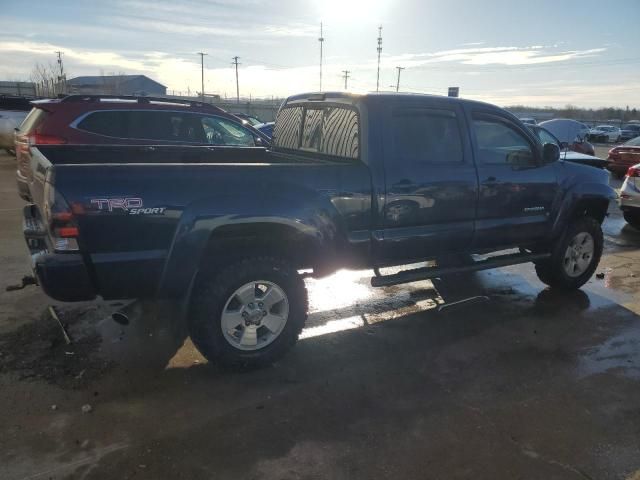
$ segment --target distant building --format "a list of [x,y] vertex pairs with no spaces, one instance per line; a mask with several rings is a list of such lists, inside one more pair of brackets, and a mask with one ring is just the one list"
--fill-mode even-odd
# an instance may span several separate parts
[[149,96],[166,95],[166,87],[144,75],[108,75],[106,76],[83,76],[74,78],[67,80],[67,87],[68,93],[87,94],[135,95],[145,95]]

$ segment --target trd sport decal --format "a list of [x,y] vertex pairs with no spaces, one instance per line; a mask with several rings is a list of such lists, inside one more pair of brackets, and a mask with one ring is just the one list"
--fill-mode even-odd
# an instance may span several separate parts
[[102,211],[114,212],[115,211],[122,211],[126,212],[130,215],[159,214],[164,214],[165,207],[144,207],[142,198],[129,197],[127,198],[99,198],[90,200],[91,204],[96,207],[97,210]]

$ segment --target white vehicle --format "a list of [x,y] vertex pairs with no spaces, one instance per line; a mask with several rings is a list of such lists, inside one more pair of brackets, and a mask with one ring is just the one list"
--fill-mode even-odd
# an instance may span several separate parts
[[22,111],[4,110],[0,109],[0,149],[4,149],[9,153],[13,155],[15,154],[14,147],[14,129],[20,125],[29,112],[27,111]]
[[640,163],[629,168],[621,188],[618,202],[626,221],[634,228],[640,229]]
[[590,129],[583,123],[570,119],[554,119],[542,122],[538,125],[543,127],[553,134],[562,144],[571,146],[577,143],[582,143],[586,141]]
[[619,142],[621,138],[622,134],[621,129],[617,127],[609,125],[600,125],[593,128],[589,130],[589,139],[593,141],[615,142]]

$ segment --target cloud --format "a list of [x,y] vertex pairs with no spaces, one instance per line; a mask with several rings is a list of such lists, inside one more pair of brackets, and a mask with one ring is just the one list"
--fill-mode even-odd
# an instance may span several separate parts
[[73,49],[47,43],[31,42],[0,41],[0,52],[24,53],[51,59],[52,55],[55,51],[64,51],[64,56],[65,60],[77,61],[82,64],[107,68],[109,67],[141,71],[147,71],[151,68],[141,60],[127,58],[115,52],[103,51],[93,51]]
[[598,48],[583,50],[558,51],[552,48],[536,45],[522,47],[509,46],[505,47],[488,47],[445,50],[431,53],[397,55],[384,60],[388,63],[404,62],[402,66],[417,67],[433,63],[446,62],[452,62],[467,65],[483,66],[488,65],[503,65],[507,66],[522,65],[531,65],[567,61],[572,59],[590,57],[604,52],[607,48]]
[[224,22],[224,26],[217,26],[209,21],[205,24],[198,23],[187,20],[177,21],[168,21],[157,19],[134,17],[125,17],[113,16],[106,21],[113,25],[139,31],[176,34],[201,37],[205,35],[225,37],[237,37],[241,38],[254,37],[260,38],[277,37],[312,37],[316,35],[317,26],[303,23],[295,23],[284,26],[264,23],[238,26],[234,26],[229,22]]

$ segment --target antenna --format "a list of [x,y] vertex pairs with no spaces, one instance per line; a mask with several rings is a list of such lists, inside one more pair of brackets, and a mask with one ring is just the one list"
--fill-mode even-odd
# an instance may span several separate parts
[[59,69],[60,73],[58,79],[58,83],[63,85],[62,87],[63,93],[66,89],[66,76],[65,78],[63,63],[62,58],[63,52],[61,51],[56,51],[57,57],[57,62],[59,66]]
[[405,69],[405,67],[396,66],[397,71],[397,75],[396,92],[400,91],[399,90],[400,80],[401,71]]
[[237,103],[241,103],[239,101],[239,86],[238,69],[238,65],[240,65],[238,61],[240,57],[236,56],[233,59],[232,65],[235,65],[236,83],[237,99]]
[[351,72],[348,70],[344,70],[343,73],[342,77],[344,78],[344,89],[347,90],[347,82]]
[[205,93],[204,88],[204,66],[203,62],[204,56],[209,54],[202,52],[198,52],[197,54],[201,56],[201,96],[203,103],[204,101],[204,97]]
[[320,58],[319,79],[319,90],[321,93],[322,89],[322,77],[323,55],[323,45],[325,38],[324,40],[323,33],[323,24],[324,23],[320,22],[320,36],[318,40],[320,44]]
[[380,67],[380,60],[382,49],[382,26],[381,24],[378,28],[377,49],[377,71],[376,92],[380,91],[379,90]]

